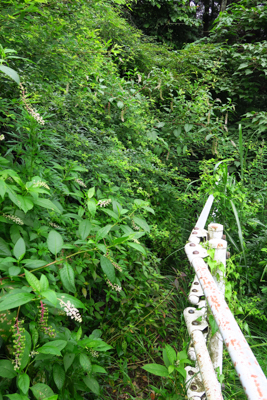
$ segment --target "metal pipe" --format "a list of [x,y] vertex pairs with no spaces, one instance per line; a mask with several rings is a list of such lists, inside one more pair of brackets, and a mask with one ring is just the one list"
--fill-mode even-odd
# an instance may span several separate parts
[[215,374],[212,362],[209,355],[206,345],[206,341],[203,334],[200,330],[194,330],[191,335],[195,349],[199,368],[201,373],[202,378],[205,389],[206,396],[208,400],[223,400],[220,385]]
[[242,385],[249,400],[267,400],[267,380],[253,353],[250,348],[226,302],[223,295],[218,289],[207,266],[202,258],[193,258],[192,264],[194,268],[204,292],[207,300],[218,326],[227,348]]

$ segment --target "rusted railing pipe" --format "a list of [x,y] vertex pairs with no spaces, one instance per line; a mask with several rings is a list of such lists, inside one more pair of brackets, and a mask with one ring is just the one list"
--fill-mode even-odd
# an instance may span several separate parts
[[207,266],[202,258],[196,256],[192,261],[192,265],[196,273],[210,307],[218,326],[238,375],[248,399],[253,400],[267,400],[267,380],[253,353],[250,348],[226,302],[223,295],[218,289]]

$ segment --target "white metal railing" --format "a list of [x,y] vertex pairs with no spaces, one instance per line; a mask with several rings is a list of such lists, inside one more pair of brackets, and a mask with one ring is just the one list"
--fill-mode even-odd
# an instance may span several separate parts
[[[201,246],[201,242],[208,241],[210,248],[215,248],[215,255],[214,259],[226,265],[227,242],[223,238],[223,226],[215,223],[209,224],[207,232],[204,228],[213,202],[213,196],[209,196],[207,201],[185,247],[185,251],[191,264],[195,271],[196,275],[189,293],[189,300],[194,307],[189,307],[184,310],[184,315],[188,331],[191,338],[188,355],[191,360],[196,361],[195,367],[186,367],[187,375],[187,395],[189,400],[223,400],[220,383],[217,378],[217,372],[222,373],[222,363],[223,341],[228,351],[248,399],[253,400],[267,400],[267,380],[228,306],[224,297],[224,273],[219,269],[212,274],[203,259],[208,256],[207,250]],[[209,328],[207,320],[207,309],[208,305],[219,328],[218,332],[212,337],[207,338],[209,334]]]

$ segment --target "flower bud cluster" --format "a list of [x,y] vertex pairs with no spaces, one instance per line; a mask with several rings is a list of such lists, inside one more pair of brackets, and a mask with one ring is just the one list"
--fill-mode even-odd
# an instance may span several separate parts
[[115,283],[116,284],[112,284],[112,282],[108,279],[106,275],[105,274],[105,279],[108,286],[110,287],[114,290],[118,292],[120,292],[122,289],[122,287]]
[[120,272],[122,272],[122,270],[121,266],[113,261],[109,255],[109,252],[108,249],[105,255],[105,257],[109,259],[109,260],[115,268],[116,269]]
[[30,357],[33,358],[40,353],[37,351],[32,350],[30,353]]
[[12,338],[13,336],[13,340],[14,354],[15,358],[12,362],[14,365],[14,370],[18,370],[20,368],[21,364],[21,360],[24,352],[25,346],[25,330],[23,327],[24,321],[19,321],[16,317],[15,322],[15,323],[12,328],[13,333]]
[[88,186],[81,180],[76,178],[75,181],[77,183],[81,186],[86,188]]
[[46,334],[51,337],[55,337],[56,335],[55,331],[50,325],[49,327],[47,322],[48,320],[48,310],[47,308],[42,301],[40,301],[39,312],[39,321],[38,321],[41,332],[42,331]]
[[21,94],[21,98],[23,102],[25,107],[30,115],[33,116],[33,117],[39,124],[44,125],[45,123],[45,122],[38,112],[30,106],[27,102],[26,95],[26,91],[21,83],[20,84]]
[[132,222],[132,226],[134,230],[139,230],[140,228],[135,224],[134,220],[130,221]]
[[50,187],[43,181],[37,181],[36,183],[35,181],[33,186],[36,187],[43,187],[49,190],[50,190]]
[[60,226],[52,222],[49,222],[49,225],[52,227],[56,228],[60,228]]
[[86,347],[87,351],[88,349],[92,357],[97,358],[99,357],[99,353],[91,348],[90,349]]
[[5,214],[3,214],[3,218],[4,217],[7,219],[11,220],[17,224],[20,225],[24,225],[24,223],[20,218],[13,215]]
[[4,140],[5,138],[6,137],[2,134],[1,136],[0,134],[0,141]]
[[107,199],[109,200],[99,200],[97,204],[97,205],[101,207],[105,207],[111,203],[111,199]]
[[136,239],[133,239],[133,242],[139,244],[141,243]]
[[82,318],[77,308],[76,308],[72,305],[70,301],[66,301],[68,302],[66,303],[61,299],[59,299],[60,303],[60,305],[64,310],[66,312],[67,316],[69,316],[76,321],[80,323],[82,322]]

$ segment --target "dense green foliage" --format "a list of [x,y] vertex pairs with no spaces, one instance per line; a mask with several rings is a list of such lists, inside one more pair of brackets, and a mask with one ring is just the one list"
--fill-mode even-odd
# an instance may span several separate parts
[[[180,8],[173,2],[148,1],[140,2],[75,0],[71,1],[27,1],[3,0],[0,6],[0,119],[1,123],[0,192],[1,349],[0,372],[0,398],[50,400],[105,398],[148,398],[151,388],[163,399],[185,399],[184,376],[185,351],[188,341],[181,311],[187,306],[186,294],[193,275],[181,251],[209,193],[215,194],[215,201],[211,219],[224,224],[232,256],[227,265],[226,297],[242,328],[254,346],[266,342],[265,325],[267,320],[265,275],[266,271],[266,203],[267,179],[265,138],[267,118],[267,70],[266,5],[248,0],[232,4],[217,17],[209,36],[201,39],[205,22],[187,2]],[[226,363],[226,398],[235,399],[237,389],[233,368]],[[156,375],[166,377],[161,381],[150,382],[139,367],[145,365],[148,373],[160,369]],[[174,23],[184,22],[173,32],[170,27],[163,35],[159,30],[171,18]],[[260,362],[266,374],[267,367],[265,354],[260,346]],[[156,6],[162,19],[154,23]]]

